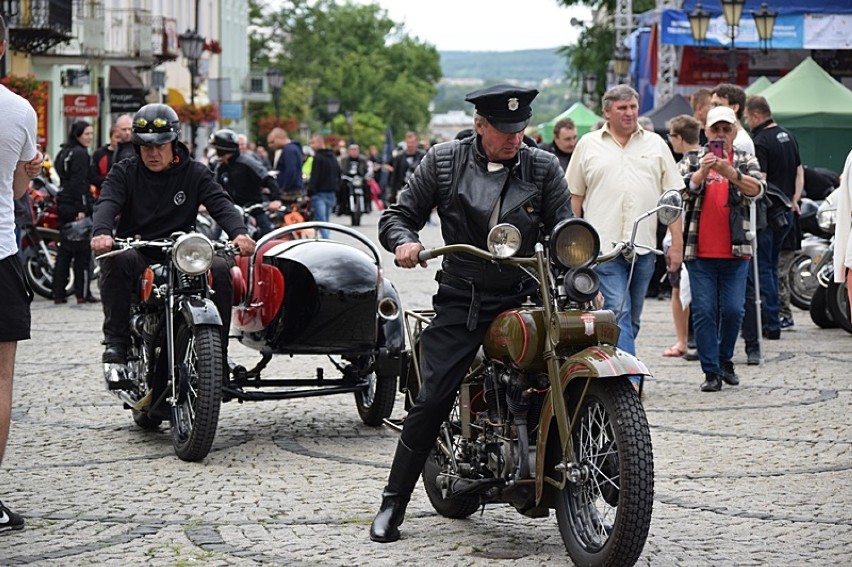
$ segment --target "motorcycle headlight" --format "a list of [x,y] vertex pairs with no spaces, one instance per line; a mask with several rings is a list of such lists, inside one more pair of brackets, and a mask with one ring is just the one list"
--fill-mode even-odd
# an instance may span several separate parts
[[196,233],[191,233],[180,236],[177,240],[172,250],[172,259],[179,270],[189,275],[200,275],[208,271],[212,265],[213,257],[213,246],[210,240],[202,234]]
[[599,289],[599,278],[596,272],[590,267],[581,267],[566,273],[563,279],[563,283],[567,296],[580,302],[588,302],[595,298]]
[[589,222],[579,218],[565,219],[554,228],[549,242],[551,257],[562,267],[568,269],[590,266],[599,255],[600,247],[599,236]]
[[495,256],[499,258],[508,258],[516,254],[521,245],[521,236],[518,228],[510,224],[504,223],[494,226],[489,232],[487,242],[488,250]]
[[821,205],[817,213],[817,223],[820,229],[828,233],[834,232],[836,220],[836,215],[837,209],[835,208],[825,207],[825,209]]

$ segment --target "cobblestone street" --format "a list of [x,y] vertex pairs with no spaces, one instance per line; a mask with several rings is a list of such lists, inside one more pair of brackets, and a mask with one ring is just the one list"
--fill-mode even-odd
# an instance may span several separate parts
[[[58,305],[38,297],[33,304],[33,338],[18,347],[11,430],[0,499],[27,518],[26,530],[0,534],[0,565],[210,565],[349,566],[353,565],[530,566],[569,564],[554,516],[530,520],[507,506],[489,507],[465,520],[448,520],[433,512],[421,484],[415,490],[398,543],[382,545],[369,542],[368,528],[378,506],[398,434],[390,428],[363,426],[351,394],[294,400],[223,404],[214,448],[202,463],[185,463],[174,455],[168,428],[152,433],[137,428],[128,412],[104,388],[100,361],[101,305]],[[797,328],[775,341],[764,341],[764,364],[747,367],[741,341],[734,359],[742,384],[711,395],[698,390],[703,377],[698,363],[660,355],[674,340],[669,301],[647,300],[638,353],[655,375],[646,385],[645,403],[654,444],[655,492],[653,522],[639,565],[750,566],[852,565],[852,336],[841,329],[819,330],[804,311],[795,311]],[[405,308],[429,308],[438,261],[425,270],[401,270],[385,255],[386,274],[395,282]],[[274,358],[266,374],[313,376],[316,366],[331,367],[323,357]],[[258,353],[231,341],[231,356],[248,368],[259,359]],[[423,232],[426,245],[440,244],[439,226],[429,224]],[[376,240],[376,212],[364,218],[363,232]],[[393,418],[403,417],[402,396],[398,396]]]

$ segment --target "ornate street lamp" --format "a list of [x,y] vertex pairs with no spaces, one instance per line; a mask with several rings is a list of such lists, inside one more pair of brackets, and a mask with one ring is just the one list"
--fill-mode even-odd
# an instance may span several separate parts
[[272,91],[273,101],[277,121],[280,120],[280,97],[281,91],[284,81],[284,74],[278,67],[270,67],[266,72],[267,81]]
[[754,20],[761,45],[761,50],[764,54],[768,52],[768,47],[773,35],[777,12],[771,12],[766,3],[762,3],[759,11],[752,10],[751,14]]
[[330,117],[333,118],[338,112],[340,108],[340,102],[337,98],[332,98],[327,101],[327,110]]
[[347,110],[345,112],[345,117],[348,128],[349,139],[348,141],[350,144],[354,142],[353,135],[353,115],[351,111]]
[[598,77],[596,73],[590,72],[583,77],[583,83],[582,87],[585,96],[583,101],[587,106],[592,107],[595,103],[595,96],[598,84]]
[[[198,66],[198,62],[204,49],[205,39],[193,30],[188,30],[178,36],[180,49],[183,55],[186,59],[191,78],[190,105],[194,107],[195,103],[195,91],[197,86]],[[197,128],[196,123],[191,123],[192,151],[192,156],[195,156]]]
[[616,76],[616,80],[620,81],[627,78],[630,73],[630,66],[632,61],[628,49],[623,46],[618,46],[613,57],[613,62],[614,66],[613,69]]
[[706,40],[708,30],[711,17],[709,13],[704,10],[701,3],[697,3],[694,9],[688,16],[692,37],[696,43],[701,44]]

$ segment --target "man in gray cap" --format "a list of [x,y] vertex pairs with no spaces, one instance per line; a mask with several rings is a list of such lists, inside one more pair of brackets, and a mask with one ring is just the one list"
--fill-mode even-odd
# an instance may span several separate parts
[[[468,94],[465,100],[475,105],[474,136],[433,146],[406,182],[396,204],[385,211],[379,222],[379,238],[384,247],[395,254],[396,263],[405,268],[427,265],[417,258],[423,247],[416,234],[425,225],[433,208],[437,208],[445,244],[470,244],[484,249],[488,232],[496,223],[511,223],[522,232],[521,256],[531,256],[535,245],[561,221],[572,216],[569,193],[559,162],[552,154],[523,144],[524,132],[532,113],[530,104],[539,91],[508,85],[497,85]],[[379,542],[396,542],[410,496],[439,433],[440,425],[449,413],[464,374],[470,366],[492,320],[504,310],[518,306],[529,296],[535,296],[536,284],[518,268],[487,262],[467,255],[455,254],[444,256],[436,279],[440,285],[432,301],[436,315],[421,337],[422,357],[421,361],[422,387],[406,418],[379,511],[370,529],[371,540]]]

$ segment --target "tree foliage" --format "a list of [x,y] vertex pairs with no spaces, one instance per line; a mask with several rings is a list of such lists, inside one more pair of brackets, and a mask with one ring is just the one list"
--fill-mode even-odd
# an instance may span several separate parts
[[[313,128],[330,127],[335,135],[348,136],[348,122],[341,118],[348,110],[354,117],[356,139],[362,144],[381,143],[384,127],[390,125],[394,132],[423,129],[430,121],[429,104],[436,91],[435,85],[441,77],[440,58],[435,48],[410,38],[403,27],[389,18],[385,10],[374,4],[336,3],[332,0],[284,0],[276,12],[258,0],[250,0],[250,58],[252,66],[264,69],[271,65],[278,66],[285,75],[280,112],[282,116],[295,116]],[[337,117],[329,115],[328,102],[331,98],[340,101]],[[376,117],[384,121],[377,139],[373,139]],[[357,138],[362,132],[371,139]]]
[[[577,70],[576,80],[578,88],[582,89],[582,76],[594,72],[599,78],[595,99],[599,100],[606,87],[605,80],[608,65],[613,56],[615,49],[615,30],[612,17],[599,18],[600,23],[594,23],[583,28],[576,44],[560,48],[559,52],[567,58],[569,68]],[[616,9],[616,0],[556,0],[558,4],[568,7],[573,6],[586,6],[599,14],[614,14]],[[654,0],[632,0],[632,7],[635,15],[654,8],[655,4]]]

